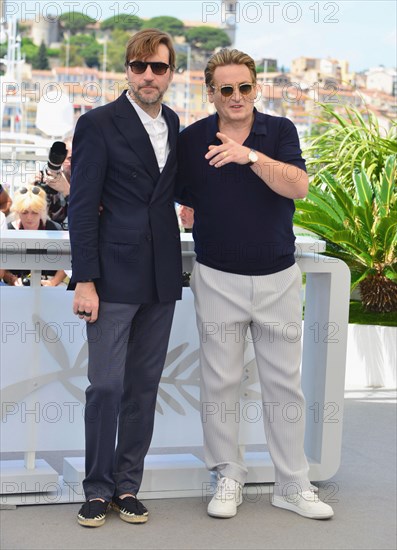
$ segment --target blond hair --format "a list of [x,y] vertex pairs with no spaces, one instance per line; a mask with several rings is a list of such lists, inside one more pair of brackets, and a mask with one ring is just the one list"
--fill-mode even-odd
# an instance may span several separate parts
[[255,62],[249,55],[236,49],[232,49],[224,48],[211,56],[204,71],[206,87],[209,87],[213,85],[213,78],[216,67],[231,65],[246,65],[250,71],[253,83],[256,84],[257,76]]
[[171,71],[175,71],[176,55],[171,36],[167,33],[153,28],[139,31],[130,38],[126,47],[125,64],[126,68],[131,59],[143,60],[155,54],[160,44],[164,44],[169,49],[169,63]]
[[[26,185],[17,190],[14,196],[12,205],[10,211],[14,213],[19,218],[20,214],[25,211],[30,209],[40,214],[40,218],[45,225],[48,218],[47,207],[47,197],[45,191],[38,186],[30,185]],[[39,193],[34,193],[32,189],[37,189]]]

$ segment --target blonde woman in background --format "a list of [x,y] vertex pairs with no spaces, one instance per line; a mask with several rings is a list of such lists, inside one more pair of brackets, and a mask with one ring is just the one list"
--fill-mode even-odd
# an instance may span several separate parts
[[[11,208],[11,212],[14,216],[14,220],[8,224],[7,228],[13,230],[61,230],[61,226],[48,218],[47,200],[45,191],[38,186],[34,185],[28,185],[18,189],[13,198],[13,202]],[[43,271],[41,285],[44,286],[57,286],[61,284],[67,274],[62,270],[57,271]],[[24,280],[28,280],[29,271],[7,271],[4,275],[4,281],[11,286],[22,286]]]

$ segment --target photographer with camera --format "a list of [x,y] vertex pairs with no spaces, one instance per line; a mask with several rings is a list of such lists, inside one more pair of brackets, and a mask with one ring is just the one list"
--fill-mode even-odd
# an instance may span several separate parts
[[42,188],[47,193],[48,212],[50,219],[62,225],[62,229],[68,230],[67,217],[67,213],[70,190],[71,166],[72,142],[72,138],[68,138],[65,142],[55,141],[50,149],[47,164],[35,181],[35,184]]
[[[61,226],[48,218],[46,193],[39,185],[27,185],[19,188],[14,197],[13,203],[11,207],[11,211],[15,216],[15,220],[8,224],[7,228],[13,230],[62,230]],[[30,271],[12,271],[6,271],[3,275],[4,282],[11,286],[30,286]],[[62,269],[57,271],[43,271],[41,285],[44,286],[59,286],[66,277],[66,273]]]

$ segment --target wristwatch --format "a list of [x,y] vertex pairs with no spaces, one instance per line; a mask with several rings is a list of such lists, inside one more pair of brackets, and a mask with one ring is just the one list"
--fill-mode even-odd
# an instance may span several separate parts
[[259,158],[257,152],[253,149],[251,148],[249,153],[248,154],[248,160],[249,158],[248,166],[250,166],[257,162]]

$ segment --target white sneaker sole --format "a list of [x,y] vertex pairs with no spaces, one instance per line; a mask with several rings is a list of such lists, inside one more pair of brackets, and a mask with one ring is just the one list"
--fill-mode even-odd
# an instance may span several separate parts
[[225,519],[230,518],[236,516],[237,512],[237,507],[241,505],[242,503],[242,498],[237,504],[236,502],[236,507],[234,511],[229,513],[219,511],[211,510],[209,505],[207,509],[207,514],[212,517],[221,518]]
[[332,510],[328,512],[320,513],[315,513],[301,509],[296,505],[287,501],[282,497],[274,496],[272,500],[272,505],[279,508],[294,512],[304,517],[311,519],[328,519],[333,517],[334,513]]

